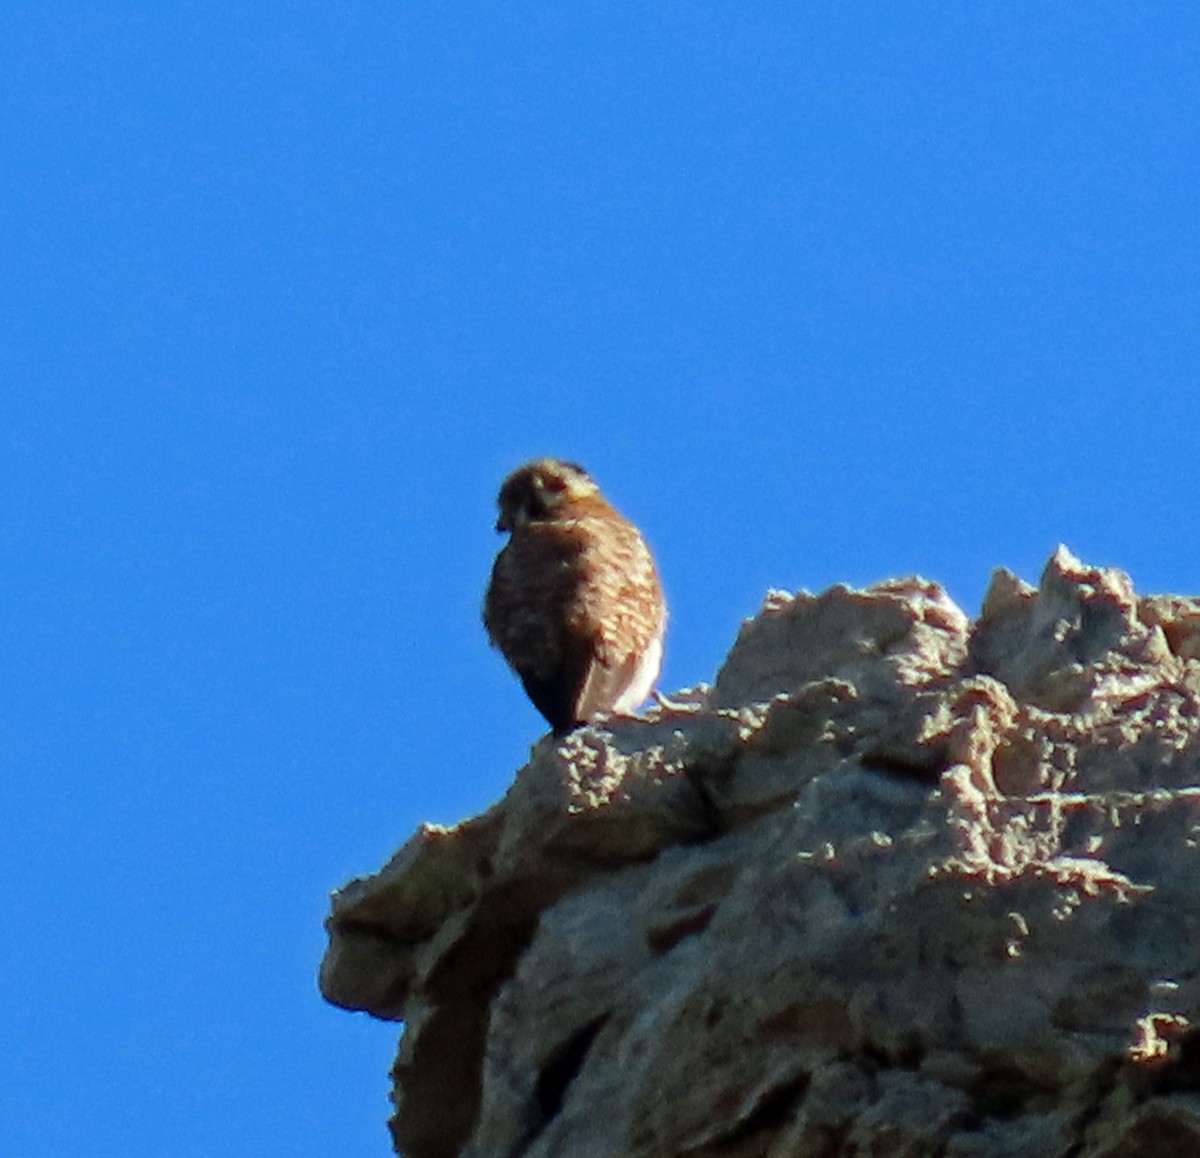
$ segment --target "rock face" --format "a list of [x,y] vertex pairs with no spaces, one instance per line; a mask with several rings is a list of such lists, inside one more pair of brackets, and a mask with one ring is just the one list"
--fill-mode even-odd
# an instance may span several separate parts
[[453,829],[423,827],[378,875],[349,884],[334,897],[320,986],[331,1003],[406,1023],[395,1071],[394,1143],[408,1158],[892,1158],[1132,1158],[1200,1154],[1200,601],[1136,595],[1123,573],[1086,567],[1060,548],[1035,589],[999,570],[974,624],[933,584],[913,579],[814,595],[773,593],[741,631],[714,685],[638,720],[615,719],[539,745],[500,804]]

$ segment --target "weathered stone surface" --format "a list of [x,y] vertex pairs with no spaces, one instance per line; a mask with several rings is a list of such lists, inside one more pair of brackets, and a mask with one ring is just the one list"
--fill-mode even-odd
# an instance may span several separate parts
[[320,986],[333,1003],[407,1023],[396,1068],[394,1141],[409,1158],[775,1158],[906,1155],[945,1158],[1127,1158],[1200,1154],[1200,762],[1200,601],[1174,596],[1137,597],[1123,573],[1087,567],[1060,548],[1035,589],[999,570],[974,625],[932,584],[912,578],[861,591],[769,596],[762,612],[744,626],[713,687],[653,709],[645,720],[612,720],[539,745],[499,805],[454,829],[423,828],[381,872],[335,895]]

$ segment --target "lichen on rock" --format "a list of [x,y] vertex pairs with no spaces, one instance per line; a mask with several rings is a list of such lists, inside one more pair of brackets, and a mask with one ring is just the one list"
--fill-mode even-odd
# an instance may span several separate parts
[[712,686],[654,707],[644,719],[608,719],[537,745],[502,802],[455,828],[423,827],[382,871],[335,894],[320,988],[332,1003],[406,1023],[395,1072],[393,1141],[408,1158],[773,1158],[896,1155],[954,1158],[1124,1158],[1200,1154],[1200,788],[1200,601],[1177,596],[1138,597],[1124,573],[1085,566],[1060,547],[1034,588],[999,570],[973,624],[937,585],[915,578],[815,595],[774,593],[744,626]]

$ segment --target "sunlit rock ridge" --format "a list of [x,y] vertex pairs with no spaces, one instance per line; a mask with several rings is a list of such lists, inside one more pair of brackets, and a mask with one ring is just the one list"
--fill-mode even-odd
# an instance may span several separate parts
[[537,745],[501,802],[454,828],[423,826],[377,875],[353,881],[334,896],[320,989],[333,1004],[406,1023],[395,1068],[393,1143],[407,1158],[884,1158],[1127,1158],[1200,1154],[1200,636],[1200,599],[1137,595],[1123,572],[1086,566],[1060,547],[1035,588],[999,569],[974,623],[933,583],[914,578],[818,594],[773,592],[741,630],[713,685],[679,695],[641,719],[613,719]]

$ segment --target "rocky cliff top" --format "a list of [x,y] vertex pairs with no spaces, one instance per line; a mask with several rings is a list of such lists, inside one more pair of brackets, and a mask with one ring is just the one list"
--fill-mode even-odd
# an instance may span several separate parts
[[1122,572],[1087,567],[1060,548],[1033,589],[1005,571],[995,573],[979,618],[971,623],[937,585],[916,578],[813,595],[770,592],[759,614],[744,624],[716,681],[638,719],[613,719],[538,745],[501,803],[454,828],[423,826],[380,872],[335,894],[320,988],[331,1003],[406,1023],[395,1071],[395,1145],[410,1158],[674,1158],[900,1155],[946,1158],[1129,1158],[1200,1153],[1200,750],[1200,599],[1137,596]]

